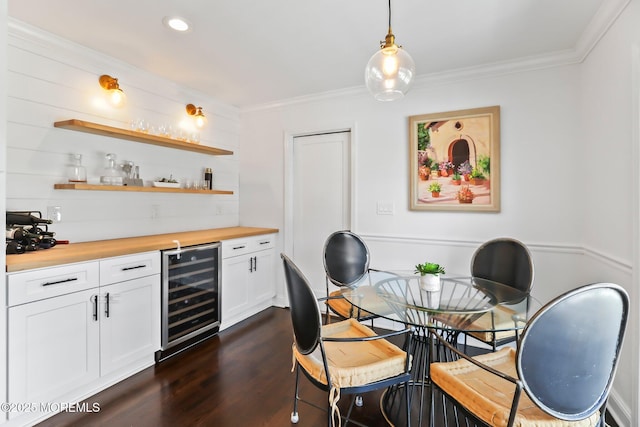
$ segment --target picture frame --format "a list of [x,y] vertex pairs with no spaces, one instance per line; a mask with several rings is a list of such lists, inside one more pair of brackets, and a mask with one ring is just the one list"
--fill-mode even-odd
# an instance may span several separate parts
[[409,140],[410,210],[500,212],[500,106],[487,107],[428,114],[409,116]]

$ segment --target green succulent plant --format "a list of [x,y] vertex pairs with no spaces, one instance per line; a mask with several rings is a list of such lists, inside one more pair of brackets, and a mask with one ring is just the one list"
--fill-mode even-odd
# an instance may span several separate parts
[[422,276],[429,274],[445,274],[445,268],[436,263],[424,262],[426,263],[418,264],[415,267],[415,272],[413,273],[418,273]]

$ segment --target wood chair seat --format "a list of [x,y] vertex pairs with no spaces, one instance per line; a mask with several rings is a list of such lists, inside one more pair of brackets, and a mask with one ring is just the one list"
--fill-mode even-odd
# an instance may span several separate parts
[[[407,353],[393,344],[386,340],[374,340],[348,343],[342,342],[328,342],[324,344],[332,385],[338,388],[357,387],[399,375],[404,374]],[[342,321],[322,326],[322,338],[357,338],[372,337],[377,335],[374,331],[353,319],[349,319]],[[327,381],[321,353],[319,347],[307,355],[301,354],[294,344],[293,351],[295,358],[304,370],[317,381],[326,385]]]
[[[499,427],[507,427],[510,414],[515,388],[512,383],[493,374],[464,359],[460,359],[454,362],[442,363],[433,363],[430,368],[431,380],[443,391],[457,402],[489,425]],[[600,417],[599,410],[584,420],[572,422],[558,419],[543,411],[533,403],[526,393],[521,393],[514,425],[518,427],[556,427],[564,426],[579,427],[596,426]],[[494,369],[517,379],[516,362],[516,351],[512,348],[504,348],[498,351],[474,357],[474,359]]]

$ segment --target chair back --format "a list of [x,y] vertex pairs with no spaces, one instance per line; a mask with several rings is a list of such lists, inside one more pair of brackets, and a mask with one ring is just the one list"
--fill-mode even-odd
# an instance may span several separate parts
[[331,234],[327,239],[324,246],[324,266],[327,277],[330,282],[337,286],[352,286],[362,279],[368,270],[370,258],[368,248],[362,239],[357,235],[349,231],[338,231]]
[[608,283],[598,283],[578,288],[564,294],[544,306],[528,323],[521,338],[517,355],[516,367],[524,389],[535,404],[557,418],[570,421],[587,418],[606,403],[615,373],[628,317],[629,298],[624,289],[617,285]]
[[474,253],[471,260],[471,275],[507,285],[528,293],[532,286],[534,275],[534,269],[531,255],[527,247],[521,242],[517,240],[509,238],[498,238],[483,243]]
[[319,310],[315,296],[306,278],[295,264],[286,256],[286,255],[281,254],[284,267],[285,278],[288,296],[296,346],[301,354],[308,354],[314,351],[320,339],[321,323]]

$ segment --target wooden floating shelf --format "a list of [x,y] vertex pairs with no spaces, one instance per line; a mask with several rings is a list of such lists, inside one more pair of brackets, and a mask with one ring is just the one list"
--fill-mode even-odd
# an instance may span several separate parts
[[93,184],[73,183],[75,184],[55,184],[53,189],[66,190],[78,190],[101,191],[114,191],[137,192],[151,192],[174,193],[208,194],[213,195],[232,195],[234,191],[220,190],[201,190],[177,188],[155,187],[131,186],[118,186]]
[[165,147],[189,151],[211,155],[232,155],[233,151],[226,150],[213,147],[190,143],[167,137],[129,130],[75,119],[54,122],[54,127],[106,136]]

